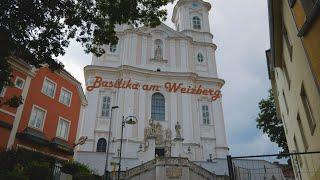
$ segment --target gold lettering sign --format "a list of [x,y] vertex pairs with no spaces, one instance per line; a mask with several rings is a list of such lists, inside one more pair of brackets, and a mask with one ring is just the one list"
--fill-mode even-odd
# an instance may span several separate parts
[[[108,88],[116,88],[129,89],[136,90],[141,89],[147,91],[160,91],[161,86],[157,84],[139,84],[141,83],[131,81],[131,79],[128,80],[118,79],[114,81],[103,81],[101,77],[97,76],[96,76],[94,81],[92,85],[86,87],[87,91],[91,91],[97,88],[103,87]],[[211,89],[206,89],[201,86],[201,85],[193,87],[189,86],[184,86],[183,83],[167,82],[165,84],[164,82],[164,87],[167,92],[174,93],[179,93],[192,94],[197,95],[210,96],[213,101],[217,100],[217,99],[222,97],[221,91],[218,89],[219,90]]]

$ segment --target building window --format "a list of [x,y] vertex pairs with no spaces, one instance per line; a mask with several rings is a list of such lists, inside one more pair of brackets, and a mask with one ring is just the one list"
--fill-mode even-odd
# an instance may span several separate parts
[[117,45],[110,45],[110,48],[109,49],[111,53],[115,53],[117,49]]
[[155,47],[154,52],[154,59],[158,59],[159,60],[163,59],[163,44],[162,40],[158,39],[156,39],[154,43],[154,49]]
[[43,126],[45,118],[46,112],[45,110],[40,108],[36,106],[33,106],[33,107],[30,118],[29,122],[29,126],[34,128],[42,130],[43,128]]
[[304,111],[305,111],[308,122],[309,127],[311,132],[311,135],[313,135],[315,130],[316,124],[315,120],[310,104],[309,100],[307,95],[303,84],[302,83],[301,91],[300,95],[302,103],[303,103]]
[[198,53],[197,56],[197,61],[200,63],[202,63],[204,60],[203,54],[202,53]]
[[104,117],[109,117],[110,115],[111,99],[110,97],[106,96],[105,95],[102,99],[101,112],[101,116]]
[[101,137],[98,141],[97,146],[97,150],[95,151],[100,152],[106,152],[106,148],[107,144],[106,139],[102,138]]
[[6,88],[4,87],[2,87],[0,91],[0,97],[4,97],[5,96]]
[[210,125],[210,115],[208,105],[202,105],[202,116],[203,124],[206,125]]
[[199,17],[198,16],[194,16],[192,20],[194,30],[195,29],[199,29],[197,30],[201,29],[201,21]]
[[165,100],[164,96],[160,93],[155,93],[152,95],[151,106],[151,119],[154,120],[164,121],[165,119]]
[[288,71],[286,64],[283,58],[283,70],[285,77],[286,80],[288,85],[288,89],[290,89],[291,83],[291,82]]
[[308,17],[310,12],[314,5],[316,1],[317,0],[300,0],[301,3],[305,13],[306,17]]
[[298,112],[297,118],[299,129],[299,130],[301,134],[302,141],[305,149],[305,151],[307,151],[309,146],[308,147],[308,143],[305,136],[305,132],[303,127],[299,113]]
[[289,110],[286,97],[284,91],[282,91],[283,93],[282,92],[283,96],[285,105],[287,113],[288,115],[289,111]]
[[283,32],[284,30],[283,34],[287,49],[289,53],[290,59],[292,62],[292,53],[293,49],[292,51],[293,47],[292,44],[290,40],[285,26],[283,24]]
[[72,94],[70,91],[64,88],[62,88],[61,91],[59,101],[60,102],[68,106],[70,106]]
[[[300,166],[303,166],[303,161],[302,163],[301,155],[296,155],[292,156],[296,158],[293,158],[293,159],[295,163],[294,162],[295,167],[297,168],[299,167],[296,167],[296,165],[299,165],[296,163],[299,163]],[[299,149],[299,147],[297,143],[296,137],[294,135],[293,139],[295,147],[295,152],[300,153],[301,153]]]
[[68,140],[69,129],[70,127],[70,122],[62,118],[60,118],[58,124],[56,136],[65,140]]
[[55,91],[56,87],[56,83],[55,83],[49,79],[47,78],[45,78],[44,81],[42,88],[42,93],[43,93],[52,98],[54,98]]
[[25,81],[25,80],[19,77],[17,77],[15,81],[15,87],[20,88],[18,89],[23,89]]

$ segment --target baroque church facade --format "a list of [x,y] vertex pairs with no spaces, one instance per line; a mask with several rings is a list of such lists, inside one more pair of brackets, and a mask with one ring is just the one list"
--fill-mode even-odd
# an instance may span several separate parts
[[137,123],[133,125],[126,124],[123,130],[121,170],[129,169],[151,160],[158,156],[177,157],[184,157],[192,161],[209,161],[220,158],[225,158],[229,152],[226,137],[221,95],[218,93],[224,84],[224,80],[218,78],[215,54],[217,47],[212,41],[213,37],[210,31],[209,19],[210,3],[199,0],[179,0],[175,6],[171,21],[175,24],[175,30],[163,24],[153,28],[145,27],[135,28],[125,25],[117,26],[117,35],[119,40],[117,45],[103,45],[106,52],[102,57],[92,57],[92,63],[84,68],[84,73],[86,82],[88,105],[84,112],[84,120],[81,124],[80,135],[89,137],[83,146],[79,146],[74,158],[88,165],[98,173],[103,174],[105,166],[107,142],[110,136],[109,162],[108,171],[112,170],[110,163],[119,161],[122,119],[132,115],[137,119]]

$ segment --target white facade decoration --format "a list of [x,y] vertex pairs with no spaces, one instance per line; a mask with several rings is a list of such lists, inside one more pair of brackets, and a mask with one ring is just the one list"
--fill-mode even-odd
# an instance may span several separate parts
[[[214,101],[208,96],[167,92],[163,85],[167,82],[181,83],[185,86],[196,87],[200,85],[207,89],[220,89],[225,82],[218,78],[215,57],[216,45],[212,43],[213,36],[210,32],[208,13],[211,8],[210,4],[201,0],[179,0],[175,6],[172,20],[176,27],[176,31],[163,24],[155,28],[142,27],[133,29],[127,26],[121,26],[117,28],[118,43],[115,51],[111,52],[109,45],[105,45],[106,53],[100,57],[93,57],[91,65],[85,66],[84,73],[87,86],[92,85],[97,75],[106,81],[114,81],[118,79],[129,80],[143,84],[153,84],[160,85],[159,91],[146,91],[141,88],[137,90],[120,88],[109,88],[101,87],[87,92],[88,105],[84,114],[84,121],[81,128],[81,136],[89,137],[84,145],[80,146],[75,155],[75,159],[88,165],[99,173],[103,175],[106,152],[97,152],[97,143],[100,138],[108,139],[110,133],[111,139],[109,162],[118,162],[121,132],[121,124],[122,116],[135,116],[138,120],[138,124],[125,126],[123,136],[122,163],[122,170],[136,166],[144,162],[154,159],[156,150],[164,149],[167,156],[180,156],[187,157],[192,161],[206,161],[211,158],[225,158],[228,153],[221,98]],[[151,122],[151,98],[154,93],[161,93],[165,99],[165,119]],[[113,110],[111,132],[109,131],[110,116],[102,116],[103,102],[103,97],[111,97],[111,106],[120,106]],[[207,105],[210,118],[210,124],[203,124],[202,105]],[[194,16],[200,17],[201,29],[194,29],[192,22]],[[177,130],[181,133],[181,138],[177,137],[176,127],[178,121],[182,129]],[[203,62],[198,62],[198,53],[203,54]],[[148,133],[154,126],[155,134]],[[113,170],[110,164],[108,169]]]

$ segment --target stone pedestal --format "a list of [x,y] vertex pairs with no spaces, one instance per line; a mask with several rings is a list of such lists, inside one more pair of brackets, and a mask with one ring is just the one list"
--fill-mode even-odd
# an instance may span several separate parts
[[175,138],[173,141],[172,151],[171,153],[172,157],[186,157],[184,151],[183,147],[183,143],[184,139],[182,138]]

